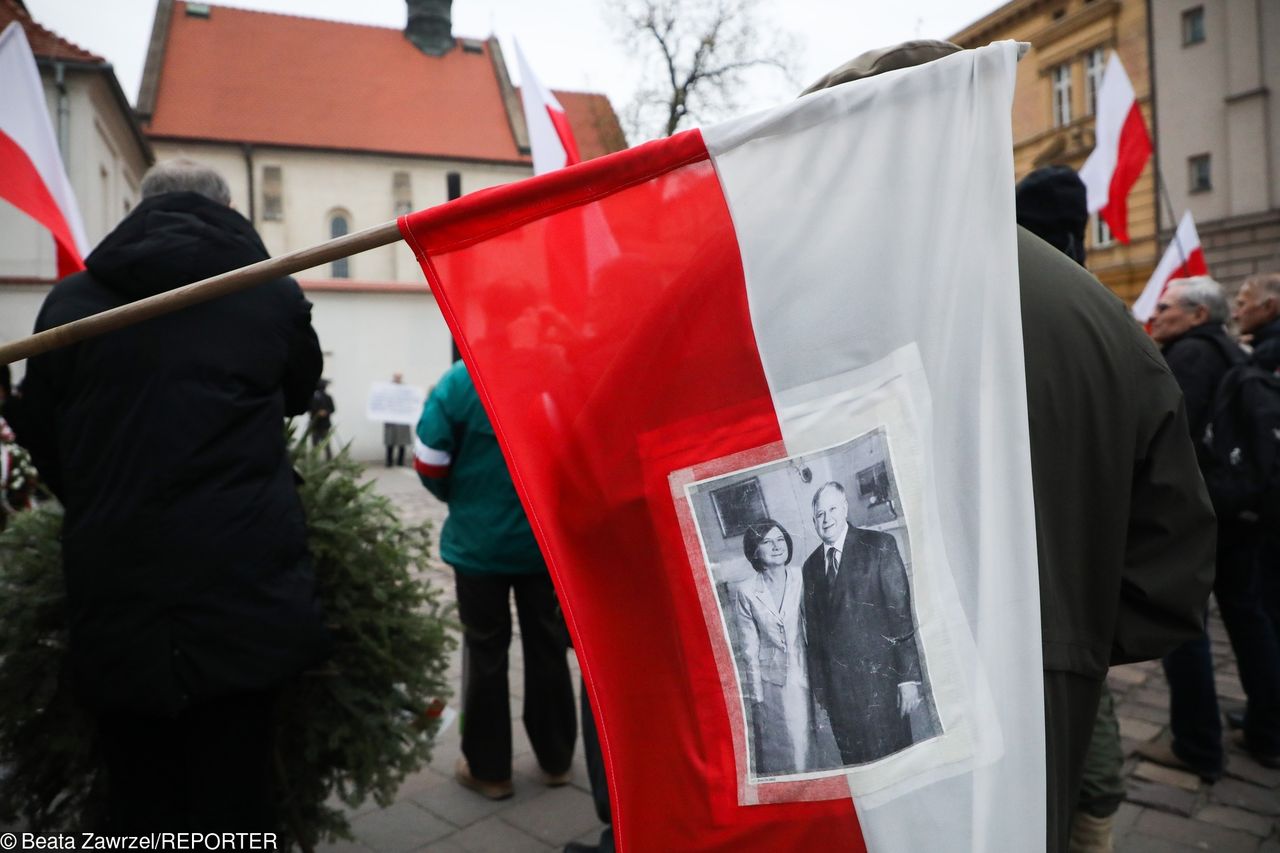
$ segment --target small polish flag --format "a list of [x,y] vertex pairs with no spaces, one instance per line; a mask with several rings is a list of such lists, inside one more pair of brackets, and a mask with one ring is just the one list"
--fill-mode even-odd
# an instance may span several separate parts
[[521,96],[528,129],[535,176],[580,162],[581,158],[565,111],[552,91],[544,86],[534,74],[518,43],[516,49],[521,78]]
[[1208,274],[1208,269],[1191,212],[1187,210],[1182,218],[1172,240],[1132,309],[1133,316],[1140,322],[1145,323],[1150,320],[1161,297],[1173,280]]
[[45,226],[54,236],[57,252],[57,275],[62,277],[84,269],[83,258],[88,246],[76,201],[62,162],[49,116],[36,62],[21,26],[15,20],[0,35],[0,79],[6,82],[0,89],[0,196]]
[[[1011,108],[1019,45],[1006,41],[812,94],[782,106],[467,196],[399,219],[465,359],[555,582],[599,727],[618,849],[973,853],[1043,849],[1046,835],[1045,739],[1039,596],[1014,211]],[[815,505],[847,508],[843,558],[828,577]],[[785,551],[783,603],[758,579],[749,534]],[[823,584],[867,584],[856,609],[814,597]]]
[[1117,54],[1113,51],[1107,64],[1097,98],[1095,148],[1078,173],[1087,187],[1087,205],[1090,213],[1099,213],[1119,241],[1126,244],[1130,242],[1127,219],[1127,196],[1152,153],[1152,143],[1131,83]]

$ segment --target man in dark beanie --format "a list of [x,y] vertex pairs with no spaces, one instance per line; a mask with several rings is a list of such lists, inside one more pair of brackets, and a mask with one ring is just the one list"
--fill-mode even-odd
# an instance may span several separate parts
[[1018,224],[1083,266],[1085,262],[1084,236],[1088,218],[1085,186],[1074,169],[1063,165],[1051,165],[1036,169],[1017,183],[1016,190],[1016,215]]
[[[1047,850],[1065,852],[1100,694],[1109,665],[1157,658],[1198,633],[1213,575],[1214,516],[1197,467],[1179,388],[1153,344],[1130,317],[1125,305],[1075,262],[1026,228],[1019,227],[1017,239],[1040,586],[1047,784]],[[947,42],[920,40],[865,53],[819,80],[807,92],[938,59],[961,49]],[[1072,241],[1083,235],[1072,226]]]
[[[321,371],[322,358],[307,302],[295,280],[282,278],[34,357],[29,361],[16,429],[65,509],[62,539],[72,670],[78,694],[94,713],[107,770],[109,831],[120,836],[156,831],[268,831],[274,828],[270,779],[275,697],[284,682],[325,655],[327,638],[317,606],[303,512],[284,440],[283,417],[304,412]],[[140,204],[86,258],[86,269],[55,284],[35,321],[37,332],[268,258],[252,225],[231,207],[228,186],[217,172],[188,160],[155,165],[142,180]]]

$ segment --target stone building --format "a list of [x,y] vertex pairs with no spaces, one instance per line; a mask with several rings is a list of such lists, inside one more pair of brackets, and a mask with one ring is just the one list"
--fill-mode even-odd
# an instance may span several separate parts
[[[1270,103],[1271,94],[1280,90],[1280,60],[1274,48],[1280,43],[1280,4],[1270,0],[1161,0],[1151,3],[1152,52],[1157,73],[1155,91],[1156,155],[1176,217],[1188,209],[1194,216],[1211,274],[1233,289],[1248,275],[1262,271],[1280,271],[1280,110]],[[1160,221],[1163,239],[1168,240],[1176,223],[1162,206]]]
[[[1151,77],[1148,49],[1147,0],[1011,0],[950,38],[964,47],[977,47],[1002,38],[1028,42],[1032,47],[1019,63],[1012,119],[1015,168],[1018,180],[1041,165],[1064,164],[1079,169],[1094,147],[1094,110],[1103,70],[1111,50],[1117,51],[1130,79],[1148,127],[1152,127]],[[1157,260],[1155,170],[1149,162],[1128,197],[1130,245],[1115,242],[1105,224],[1095,216],[1086,235],[1089,269],[1113,291],[1130,302],[1141,292]]]

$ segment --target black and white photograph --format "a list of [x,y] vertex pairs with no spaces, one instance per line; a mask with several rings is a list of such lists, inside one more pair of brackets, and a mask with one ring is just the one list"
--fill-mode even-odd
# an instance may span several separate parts
[[910,535],[902,509],[886,430],[882,426],[830,449],[773,462],[691,484],[686,487],[706,566],[715,587],[722,625],[729,642],[745,727],[750,779],[764,781],[829,774],[883,759],[942,733],[914,610]]

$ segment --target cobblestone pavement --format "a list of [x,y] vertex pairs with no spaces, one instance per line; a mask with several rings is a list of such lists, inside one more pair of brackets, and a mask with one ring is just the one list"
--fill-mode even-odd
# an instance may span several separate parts
[[[513,724],[514,798],[495,803],[457,785],[452,778],[454,764],[460,753],[456,723],[439,737],[430,765],[404,782],[394,803],[384,810],[369,802],[352,811],[351,826],[355,841],[321,845],[320,850],[332,853],[405,853],[422,850],[431,853],[541,853],[559,850],[571,839],[594,843],[601,828],[593,809],[580,741],[575,754],[570,785],[550,790],[539,781],[539,771],[520,720],[523,697],[522,653],[518,640],[519,626],[512,615],[515,635],[511,648],[510,686]],[[434,524],[435,560],[423,570],[428,579],[445,592],[447,600],[454,600],[452,571],[438,561],[438,533],[447,509],[423,488],[412,468],[385,468],[379,465],[367,468],[378,492],[389,497],[407,522],[430,521]],[[449,677],[455,691],[460,683],[461,648],[454,650]],[[578,671],[571,654],[570,660],[576,690]],[[457,696],[450,702],[457,708]]]
[[[1133,753],[1139,744],[1167,733],[1168,690],[1158,661],[1113,668],[1108,679],[1114,694],[1124,750],[1128,795],[1117,816],[1116,849],[1120,853],[1280,853],[1280,770],[1267,770],[1231,746],[1225,778],[1213,785],[1202,784],[1196,776],[1145,762]],[[594,841],[601,827],[595,818],[579,745],[570,786],[547,790],[537,780],[537,767],[519,722],[522,681],[519,643],[513,642],[511,677],[516,792],[513,799],[496,804],[458,786],[450,777],[459,749],[456,726],[443,734],[430,766],[405,782],[394,805],[382,810],[370,804],[353,811],[352,827],[357,842],[323,846],[324,850],[363,853],[406,853],[413,850],[491,852],[559,850],[568,840]],[[432,520],[438,529],[446,508],[423,489],[410,469],[368,468],[379,492],[391,498],[407,521]],[[1244,697],[1231,651],[1219,621],[1210,623],[1219,697],[1224,706],[1243,704]],[[453,599],[451,572],[437,561],[424,570]],[[452,661],[451,678],[457,685],[461,652]]]

